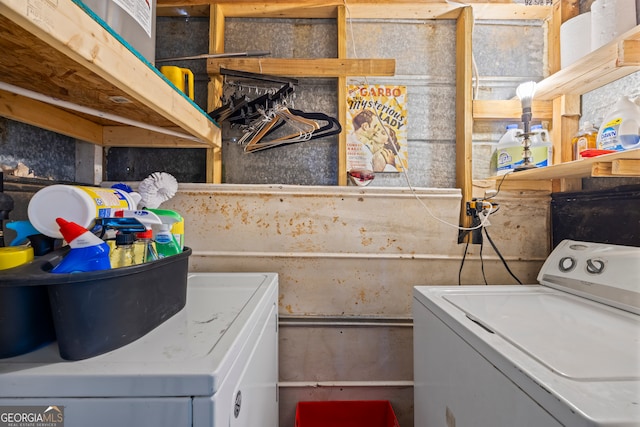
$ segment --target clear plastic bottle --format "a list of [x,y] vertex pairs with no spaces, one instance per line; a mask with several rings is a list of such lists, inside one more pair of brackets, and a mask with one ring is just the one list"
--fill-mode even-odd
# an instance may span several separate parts
[[155,246],[155,242],[153,240],[153,233],[151,229],[144,232],[136,233],[136,240],[134,244],[134,250],[136,253],[136,257],[145,261],[143,262],[150,262],[155,261],[159,259]]
[[581,152],[590,149],[596,149],[596,143],[598,131],[590,121],[585,121],[580,128],[577,134],[572,139],[572,159],[577,160],[582,159]]
[[112,268],[124,267],[134,265],[141,264],[144,260],[137,256],[134,247],[135,236],[131,233],[118,233],[116,236],[115,247],[111,253],[110,257]]

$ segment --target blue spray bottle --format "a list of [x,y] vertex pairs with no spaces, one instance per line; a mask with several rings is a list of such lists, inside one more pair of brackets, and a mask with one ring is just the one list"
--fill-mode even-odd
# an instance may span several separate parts
[[111,269],[109,257],[109,247],[107,243],[83,227],[73,222],[66,221],[62,218],[56,218],[56,221],[60,228],[60,232],[71,248],[69,252],[58,265],[52,269],[52,273],[67,273],[84,272]]

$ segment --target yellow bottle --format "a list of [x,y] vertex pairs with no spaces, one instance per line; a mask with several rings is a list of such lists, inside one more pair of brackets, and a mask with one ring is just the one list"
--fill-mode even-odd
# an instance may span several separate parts
[[130,233],[118,233],[116,236],[116,246],[110,254],[110,259],[112,268],[117,268],[140,264],[144,262],[140,255],[136,256],[134,245],[135,236]]
[[598,133],[598,129],[595,128],[591,122],[585,121],[576,135],[572,138],[573,160],[578,160],[583,158],[580,153],[585,150],[592,149],[596,149],[596,142]]

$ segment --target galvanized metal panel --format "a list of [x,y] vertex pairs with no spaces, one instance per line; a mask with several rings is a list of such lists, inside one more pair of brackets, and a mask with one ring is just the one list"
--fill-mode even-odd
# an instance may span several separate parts
[[587,93],[582,96],[582,112],[580,122],[589,121],[596,124],[599,127],[604,119],[614,107],[619,98],[624,95],[628,96],[632,99],[640,97],[640,72],[636,72],[623,78],[609,84],[598,89]]
[[[417,189],[418,196],[437,219],[433,218],[408,189],[281,186],[250,186],[186,184],[166,206],[182,213],[186,219],[186,242],[194,251],[191,261],[192,271],[277,271],[280,275],[280,312],[292,315],[313,315],[411,317],[411,287],[417,284],[444,285],[456,284],[464,247],[457,244],[457,225],[460,202],[459,189]],[[491,219],[490,234],[519,277],[531,283],[549,250],[548,194],[503,192],[500,198],[501,212]],[[493,284],[514,283],[496,256],[485,244],[484,258],[487,280]],[[481,283],[478,246],[471,246],[460,281],[466,284]]]
[[29,125],[0,117],[0,165],[8,174],[21,163],[26,166],[35,177],[45,179],[71,181],[75,181],[75,139],[60,135]]

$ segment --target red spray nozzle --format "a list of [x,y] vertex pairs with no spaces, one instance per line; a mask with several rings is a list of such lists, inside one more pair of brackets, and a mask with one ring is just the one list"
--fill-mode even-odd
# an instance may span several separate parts
[[60,228],[60,231],[65,241],[70,242],[78,237],[89,230],[74,222],[70,221],[66,221],[65,219],[58,217],[56,221]]

